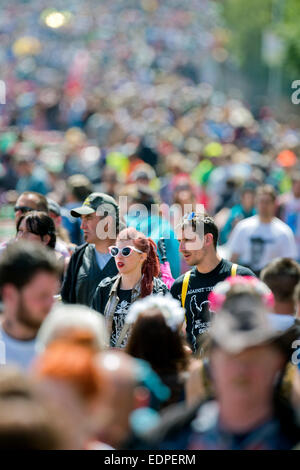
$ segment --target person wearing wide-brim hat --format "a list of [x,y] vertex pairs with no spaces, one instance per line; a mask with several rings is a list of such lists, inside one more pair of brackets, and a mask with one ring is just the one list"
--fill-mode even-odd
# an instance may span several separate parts
[[[252,450],[257,449],[291,449],[300,439],[300,426],[282,391],[282,380],[293,351],[293,342],[299,337],[300,331],[298,324],[284,331],[278,331],[260,300],[246,293],[234,294],[233,286],[233,296],[227,299],[221,311],[215,315],[210,332],[211,343],[209,357],[209,368],[215,396],[215,400],[206,402],[199,410],[194,423],[194,432],[188,445],[189,449],[203,448]],[[202,427],[202,421],[209,414],[207,426]],[[210,440],[214,434],[214,443]]]
[[249,281],[249,286],[239,283],[230,287],[225,296],[225,301],[220,310],[215,313],[209,334],[206,368],[207,377],[211,385],[211,397],[200,401],[189,408],[175,408],[147,438],[147,448],[174,449],[200,450],[209,449],[255,450],[262,449],[292,449],[300,440],[300,424],[291,403],[282,392],[282,384],[287,369],[290,365],[293,357],[295,340],[300,337],[299,324],[295,323],[292,327],[280,331],[272,319],[261,295]]

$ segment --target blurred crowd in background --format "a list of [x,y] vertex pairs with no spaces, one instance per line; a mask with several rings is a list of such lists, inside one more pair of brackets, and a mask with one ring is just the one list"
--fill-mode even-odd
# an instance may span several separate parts
[[[220,74],[218,67],[222,62],[222,22],[216,3],[209,1],[161,4],[155,0],[133,1],[125,5],[120,1],[83,4],[79,1],[50,7],[44,2],[13,2],[2,7],[1,24],[1,79],[6,85],[6,103],[0,105],[1,135],[0,188],[1,194],[0,239],[8,239],[14,230],[9,220],[13,215],[11,207],[21,192],[31,190],[46,194],[63,207],[73,202],[68,177],[79,173],[86,176],[95,190],[101,189],[113,196],[136,194],[136,182],[146,185],[154,192],[146,197],[170,204],[201,203],[213,215],[218,215],[217,224],[222,230],[221,245],[228,240],[229,233],[244,209],[228,213],[240,202],[245,182],[251,189],[263,183],[271,183],[280,195],[278,213],[291,227],[299,241],[299,223],[297,219],[299,188],[292,178],[298,167],[299,129],[295,113],[278,120],[267,106],[255,111],[236,96],[230,96],[211,87],[212,75]],[[244,212],[252,215],[253,203],[248,199]],[[280,210],[289,203],[288,211]],[[78,243],[78,236],[72,242]]]

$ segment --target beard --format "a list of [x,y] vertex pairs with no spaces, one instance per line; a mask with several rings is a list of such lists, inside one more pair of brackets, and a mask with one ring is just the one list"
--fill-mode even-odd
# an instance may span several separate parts
[[27,307],[22,297],[22,295],[20,295],[19,300],[18,309],[17,307],[16,317],[21,325],[31,329],[34,330],[38,331],[44,318],[45,318],[47,313],[46,313],[38,318],[34,318],[30,311]]
[[196,266],[201,264],[205,258],[205,253],[203,252],[198,253],[192,254],[191,258],[190,259],[186,261],[188,265],[192,266]]

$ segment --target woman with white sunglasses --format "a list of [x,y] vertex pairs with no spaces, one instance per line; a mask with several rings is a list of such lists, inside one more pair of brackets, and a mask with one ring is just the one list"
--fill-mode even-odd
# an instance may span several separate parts
[[110,247],[110,253],[115,259],[116,265],[119,272],[116,277],[103,279],[95,291],[91,306],[96,310],[104,315],[107,327],[110,334],[110,346],[115,347],[122,348],[126,346],[129,334],[129,325],[124,322],[130,305],[138,299],[145,297],[154,293],[160,293],[164,294],[168,291],[167,287],[158,277],[160,270],[159,260],[156,251],[156,245],[154,241],[132,227],[129,227],[120,232],[116,241],[116,245]]

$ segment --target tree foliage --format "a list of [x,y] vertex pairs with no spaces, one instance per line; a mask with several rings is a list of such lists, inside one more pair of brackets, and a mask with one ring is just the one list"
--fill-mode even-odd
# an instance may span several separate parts
[[262,53],[262,39],[265,31],[271,31],[284,40],[285,50],[283,63],[281,65],[284,69],[285,75],[291,80],[300,77],[300,0],[253,0],[249,1],[237,0],[224,0],[222,3],[222,15],[226,25],[230,32],[230,40],[228,46],[231,53],[242,69],[249,75],[262,74],[267,65],[263,62]]

